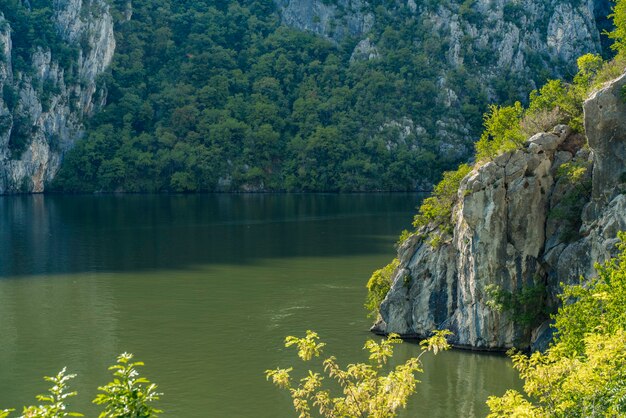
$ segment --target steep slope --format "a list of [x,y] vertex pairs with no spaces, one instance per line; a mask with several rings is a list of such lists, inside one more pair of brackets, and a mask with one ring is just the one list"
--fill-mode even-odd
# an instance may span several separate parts
[[[413,0],[392,2],[373,2],[342,0],[331,1],[313,0],[277,0],[283,22],[298,29],[311,31],[339,42],[352,38],[358,40],[355,54],[363,47],[386,54],[383,33],[389,27],[400,27],[409,19],[418,18],[430,31],[413,34],[413,41],[424,46],[434,34],[445,47],[446,66],[440,69],[440,84],[445,85],[454,84],[450,71],[462,69],[487,85],[489,100],[503,100],[501,89],[515,90],[516,86],[498,86],[504,73],[531,87],[543,71],[559,78],[574,73],[576,59],[585,52],[600,52],[600,32],[608,27],[606,17],[610,12],[610,2],[606,0],[571,1],[551,0],[547,1],[525,0],[512,1],[502,0],[485,0],[418,2]],[[464,95],[453,87],[451,92],[443,90],[440,94],[456,97]],[[518,91],[523,96],[527,92]]]
[[428,189],[443,171],[467,159],[480,129],[483,114],[489,102],[508,103],[526,99],[530,91],[549,77],[568,76],[575,58],[586,52],[601,52],[601,41],[594,13],[596,5],[607,6],[609,1],[585,2],[527,0],[522,2],[438,1],[425,2],[242,0],[232,2],[180,1],[163,2],[151,0],[134,4],[132,18],[115,26],[120,43],[109,83],[109,104],[91,123],[87,139],[67,159],[54,187],[64,191],[263,191],[270,190],[323,191],[407,190]]
[[[449,328],[455,333],[453,340],[457,345],[481,349],[501,349],[511,347],[545,346],[550,330],[546,321],[534,330],[544,316],[544,308],[555,304],[561,281],[576,281],[580,275],[591,276],[594,272],[593,265],[614,255],[617,231],[626,229],[626,194],[624,160],[626,156],[626,104],[621,97],[626,80],[625,74],[597,92],[584,103],[585,125],[590,149],[583,147],[584,139],[564,125],[558,126],[550,133],[540,133],[529,139],[523,149],[507,153],[475,168],[461,183],[453,213],[454,232],[451,239],[434,248],[414,234],[399,249],[399,267],[394,274],[394,282],[380,309],[382,320],[374,328],[380,332],[397,332],[405,335],[426,336],[434,329]],[[500,310],[494,308],[493,300],[499,298],[510,305]],[[590,183],[590,194],[580,193]],[[589,201],[579,210],[581,199]]]
[[64,153],[81,137],[83,129],[83,117],[92,114],[106,99],[106,90],[98,84],[98,77],[111,62],[115,47],[113,24],[108,5],[104,0],[56,0],[52,2],[33,1],[32,4],[6,0],[1,3],[0,13],[0,86],[2,93],[0,100],[0,194],[19,192],[41,192],[57,172]]

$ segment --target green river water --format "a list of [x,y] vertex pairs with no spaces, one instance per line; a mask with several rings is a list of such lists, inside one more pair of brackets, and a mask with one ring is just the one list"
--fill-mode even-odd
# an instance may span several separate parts
[[[122,351],[132,352],[147,364],[142,370],[165,394],[158,405],[165,410],[164,417],[293,417],[289,396],[265,381],[263,370],[278,366],[303,368],[292,349],[282,348],[285,335],[303,335],[308,328],[317,331],[341,364],[366,360],[362,347],[366,339],[374,338],[368,331],[370,322],[363,307],[365,284],[372,271],[388,263],[394,256],[393,244],[402,229],[408,228],[420,196],[411,194],[325,195],[64,196],[22,196],[0,197],[0,409],[34,403],[34,395],[48,388],[41,376],[54,374],[63,367],[79,375],[71,384],[79,393],[71,408],[95,417],[98,411],[90,403],[98,386],[109,380],[107,368]],[[420,386],[403,417],[476,417],[486,415],[485,399],[491,394],[500,395],[508,388],[521,386],[506,357],[455,351],[426,357]],[[420,353],[416,344],[408,343],[398,347],[396,356],[399,361]]]

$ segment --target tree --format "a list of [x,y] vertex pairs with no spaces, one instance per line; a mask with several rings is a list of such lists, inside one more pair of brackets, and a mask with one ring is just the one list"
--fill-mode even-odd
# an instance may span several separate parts
[[[266,370],[266,378],[278,387],[289,391],[293,400],[293,405],[300,418],[312,417],[312,409],[317,409],[320,416],[328,418],[333,417],[367,417],[386,418],[396,416],[398,409],[405,407],[408,397],[415,392],[417,380],[416,374],[422,372],[421,357],[428,351],[437,352],[449,348],[446,337],[452,334],[448,330],[434,332],[433,337],[421,342],[422,351],[418,357],[411,358],[403,364],[397,366],[386,375],[381,375],[393,353],[393,346],[402,342],[397,334],[391,334],[379,343],[369,339],[363,348],[369,351],[369,364],[363,363],[351,364],[342,370],[335,357],[331,356],[322,362],[324,373],[341,387],[341,394],[333,396],[332,389],[324,387],[324,378],[321,374],[309,370],[306,377],[301,379],[295,387],[290,374],[294,368]],[[285,339],[285,347],[295,346],[298,350],[298,355],[304,362],[319,357],[325,344],[320,342],[317,333],[309,330],[303,338],[290,336]]]
[[615,5],[613,8],[613,13],[608,17],[613,19],[614,30],[608,34],[609,38],[614,40],[614,42],[611,46],[612,49],[616,51],[618,55],[623,55],[626,51],[626,1],[620,0],[615,0]]
[[561,297],[563,304],[554,318],[557,333],[554,341],[545,353],[535,353],[530,356],[520,353],[512,353],[514,366],[525,381],[524,390],[530,399],[511,389],[503,397],[490,397],[487,403],[492,411],[488,418],[510,417],[613,417],[626,416],[626,233],[620,233],[619,255],[603,265],[596,265],[598,277],[587,280],[581,279],[579,284],[565,287]]

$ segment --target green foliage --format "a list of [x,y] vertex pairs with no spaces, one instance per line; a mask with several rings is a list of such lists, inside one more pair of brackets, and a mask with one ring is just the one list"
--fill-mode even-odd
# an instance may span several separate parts
[[514,106],[501,106],[491,105],[488,112],[484,115],[484,131],[476,145],[476,160],[481,160],[492,159],[502,153],[519,148],[524,142],[526,138],[522,131],[520,123],[524,110],[520,102],[515,102]]
[[405,230],[402,231],[396,243],[396,247],[400,247],[412,234],[410,231],[405,229]]
[[[467,122],[473,136],[479,133],[482,112],[487,108],[487,88],[482,81],[483,69],[494,64],[486,51],[468,51],[463,58],[466,65],[450,71],[446,53],[449,47],[421,14],[388,13],[382,3],[363,6],[376,9],[377,17],[369,35],[380,54],[375,60],[350,60],[355,41],[351,38],[336,44],[314,35],[284,27],[273,2],[254,0],[223,2],[168,2],[148,0],[133,4],[133,17],[129,22],[121,17],[127,2],[114,1],[117,46],[110,74],[101,77],[108,87],[107,106],[88,123],[85,140],[68,153],[51,189],[76,192],[111,191],[131,192],[273,190],[308,191],[413,190],[422,185],[437,183],[442,172],[453,168],[467,156],[448,152],[439,146],[437,121],[450,119]],[[528,88],[525,83],[517,83],[513,74],[503,74],[496,100],[510,102]],[[460,93],[457,105],[445,107],[440,103],[438,80],[446,72],[446,87]],[[459,1],[459,13],[471,20],[479,17],[474,0]],[[406,119],[419,122],[421,129],[413,127],[407,135],[392,122]]]
[[[130,362],[133,354],[123,353],[117,358],[117,363],[108,369],[114,371],[114,379],[104,386],[97,388],[105,393],[98,394],[93,402],[105,406],[105,410],[98,417],[103,418],[149,418],[156,417],[161,411],[152,407],[149,404],[159,399],[160,393],[155,392],[156,386],[144,378],[138,377],[137,366],[143,366],[143,362]],[[67,400],[77,395],[76,391],[68,392],[68,381],[76,377],[76,374],[67,374],[64,367],[56,376],[44,377],[46,381],[51,382],[53,386],[48,390],[48,394],[39,395],[35,398],[43,404],[25,407],[20,418],[57,418],[77,416],[84,416],[80,413],[67,411],[68,407]],[[7,418],[14,409],[0,410],[0,418]]]
[[64,368],[55,376],[47,376],[43,378],[54,385],[48,390],[48,394],[37,395],[36,399],[44,404],[34,406],[24,407],[23,413],[23,417],[42,418],[58,418],[72,416],[83,416],[83,414],[72,412],[67,412],[67,399],[77,395],[77,392],[68,392],[68,381],[76,377],[76,374],[66,374],[66,369]]
[[[597,87],[597,80],[609,64],[604,62],[599,55],[586,54],[578,58],[577,63],[579,71],[575,76],[572,83],[566,83],[561,80],[549,80],[539,91],[535,90],[531,92],[529,106],[524,116],[523,124],[526,128],[525,131],[529,136],[537,131],[544,131],[551,128],[557,124],[567,124],[578,132],[584,132],[583,119],[583,103],[593,89]],[[546,115],[551,115],[546,121]]]
[[531,399],[526,399],[516,391],[509,391],[502,397],[491,397],[488,402],[491,411],[490,418],[515,416],[534,417],[588,417],[597,416],[614,417],[626,415],[626,332],[624,328],[626,320],[626,233],[620,233],[619,255],[603,265],[596,265],[598,276],[587,280],[582,279],[579,285],[565,286],[561,297],[563,305],[555,316],[556,338],[544,354],[538,352],[529,356],[519,353],[512,354],[513,364],[525,381],[524,390]]
[[448,234],[452,232],[453,226],[451,222],[452,210],[457,198],[458,192],[461,182],[469,173],[473,168],[467,164],[461,164],[457,170],[444,173],[443,178],[435,187],[430,197],[425,199],[422,203],[417,214],[414,218],[413,225],[417,230],[421,230],[425,228],[431,228],[427,231],[423,231],[431,238],[431,244],[435,244],[442,234]]
[[66,77],[70,77],[76,70],[78,54],[78,47],[69,46],[58,33],[54,18],[52,4],[47,0],[32,0],[28,2],[17,0],[0,0],[0,9],[11,26],[12,52],[13,52],[12,63],[15,71],[30,73],[32,69],[27,67],[25,63],[29,61],[32,53],[39,48],[50,49],[53,55],[65,71]]
[[582,222],[581,217],[582,211],[585,205],[590,199],[592,188],[591,177],[589,171],[589,162],[585,159],[573,159],[573,160],[560,166],[557,170],[556,175],[557,180],[566,182],[567,191],[551,210],[548,215],[549,219],[559,220],[564,232],[561,239],[567,242],[576,239]]
[[391,288],[393,275],[399,265],[399,259],[394,259],[391,263],[381,269],[375,271],[370,278],[367,284],[367,288],[368,292],[366,300],[365,306],[370,312],[369,316],[376,317],[378,314],[380,305]]
[[548,317],[545,304],[546,294],[546,286],[542,283],[536,282],[531,285],[523,286],[519,289],[512,291],[505,290],[494,284],[486,286],[485,291],[487,298],[487,305],[491,308],[499,312],[505,312],[510,315],[512,321],[527,327],[535,326]]
[[609,38],[613,40],[612,49],[617,52],[618,56],[623,56],[626,52],[626,2],[622,0],[614,0],[615,4],[613,8],[613,13],[609,16],[613,21],[614,30],[608,34]]
[[97,388],[104,393],[99,393],[93,401],[96,404],[105,406],[104,410],[99,416],[99,418],[142,418],[157,417],[162,411],[155,408],[150,405],[155,401],[159,400],[161,393],[156,392],[156,385],[145,378],[140,377],[136,368],[145,364],[142,362],[131,362],[133,355],[128,353],[124,353],[117,357],[117,364],[108,368],[113,371],[114,380],[105,385]]
[[[383,374],[386,370],[386,366],[393,355],[393,346],[402,342],[398,335],[392,334],[379,343],[373,340],[368,340],[363,348],[369,352],[369,363],[350,364],[344,369],[339,366],[335,357],[329,357],[321,362],[326,376],[331,379],[342,389],[338,395],[333,393],[335,386],[329,385],[325,386],[325,377],[321,374],[309,370],[306,376],[296,383],[292,381],[291,375],[293,368],[266,370],[266,378],[278,387],[289,391],[293,400],[293,405],[300,418],[309,418],[316,409],[321,417],[369,417],[386,418],[396,416],[399,409],[405,407],[408,397],[415,392],[418,381],[416,374],[422,372],[421,356],[428,351],[435,353],[449,348],[446,338],[451,334],[448,330],[435,332],[432,338],[421,342],[422,351],[418,357],[412,358],[390,370],[387,374]],[[306,362],[314,356],[318,357],[324,344],[317,342],[319,338],[315,332],[307,331],[305,339],[291,336],[286,338],[286,346],[297,345],[299,357]]]

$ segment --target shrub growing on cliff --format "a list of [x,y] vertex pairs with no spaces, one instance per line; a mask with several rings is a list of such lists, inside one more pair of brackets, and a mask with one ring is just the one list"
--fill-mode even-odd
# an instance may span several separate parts
[[[575,76],[572,83],[567,83],[561,80],[550,80],[540,89],[531,91],[529,104],[521,124],[529,129],[524,132],[528,136],[533,135],[538,130],[542,131],[550,129],[557,124],[567,124],[580,133],[584,130],[583,121],[583,102],[590,92],[596,85],[596,78],[606,64],[599,55],[591,54],[585,54],[577,59],[578,72]],[[545,116],[552,114],[552,119],[549,124],[541,123]]]
[[365,306],[370,312],[370,316],[375,317],[378,315],[380,305],[389,291],[392,283],[392,276],[399,264],[399,259],[394,259],[391,263],[381,269],[375,271],[370,278],[367,284],[368,293],[367,296]]
[[484,115],[484,131],[476,145],[476,159],[479,160],[491,159],[504,152],[519,148],[524,142],[526,138],[522,131],[520,124],[524,110],[520,102],[516,102],[513,106],[501,106],[491,105],[488,112]]
[[613,19],[614,30],[608,34],[609,38],[615,42],[611,46],[612,49],[617,52],[618,56],[624,56],[626,52],[626,2],[622,0],[616,0],[613,9],[613,13],[608,16]]
[[419,209],[418,214],[414,217],[413,226],[418,230],[427,227],[433,227],[428,231],[424,231],[431,239],[431,243],[438,235],[451,233],[453,226],[451,222],[452,208],[456,201],[459,188],[462,180],[473,169],[467,164],[461,164],[457,170],[444,173],[443,178],[435,187],[431,196],[423,201]]
[[619,256],[601,266],[597,265],[598,277],[573,286],[566,286],[561,297],[563,305],[555,316],[555,325],[558,331],[555,340],[545,354],[535,353],[529,356],[517,352],[512,355],[514,366],[525,381],[524,390],[532,401],[525,398],[517,391],[508,391],[503,397],[492,397],[487,401],[491,411],[489,418],[516,416],[533,417],[583,417],[600,416],[613,417],[626,416],[626,233],[620,233]]
[[[325,388],[325,376],[310,370],[297,384],[293,382],[291,375],[294,368],[266,370],[266,378],[278,387],[289,391],[293,400],[293,405],[300,418],[312,417],[312,411],[316,409],[321,417],[343,417],[347,418],[366,417],[388,418],[396,416],[399,409],[405,407],[408,397],[415,392],[417,381],[416,374],[422,372],[421,358],[426,352],[431,351],[436,354],[441,350],[447,350],[449,346],[446,339],[451,333],[446,330],[435,332],[431,338],[421,342],[422,351],[418,357],[412,358],[390,370],[388,374],[383,375],[388,362],[393,357],[393,346],[403,341],[394,333],[379,343],[369,339],[363,348],[369,351],[369,364],[364,363],[350,364],[344,369],[339,366],[335,357],[329,357],[322,362],[324,373],[342,389],[338,397],[333,394],[334,385]],[[325,344],[320,342],[317,334],[309,330],[304,338],[290,337],[285,338],[285,347],[296,346],[298,350],[298,355],[304,362],[319,357]]]

